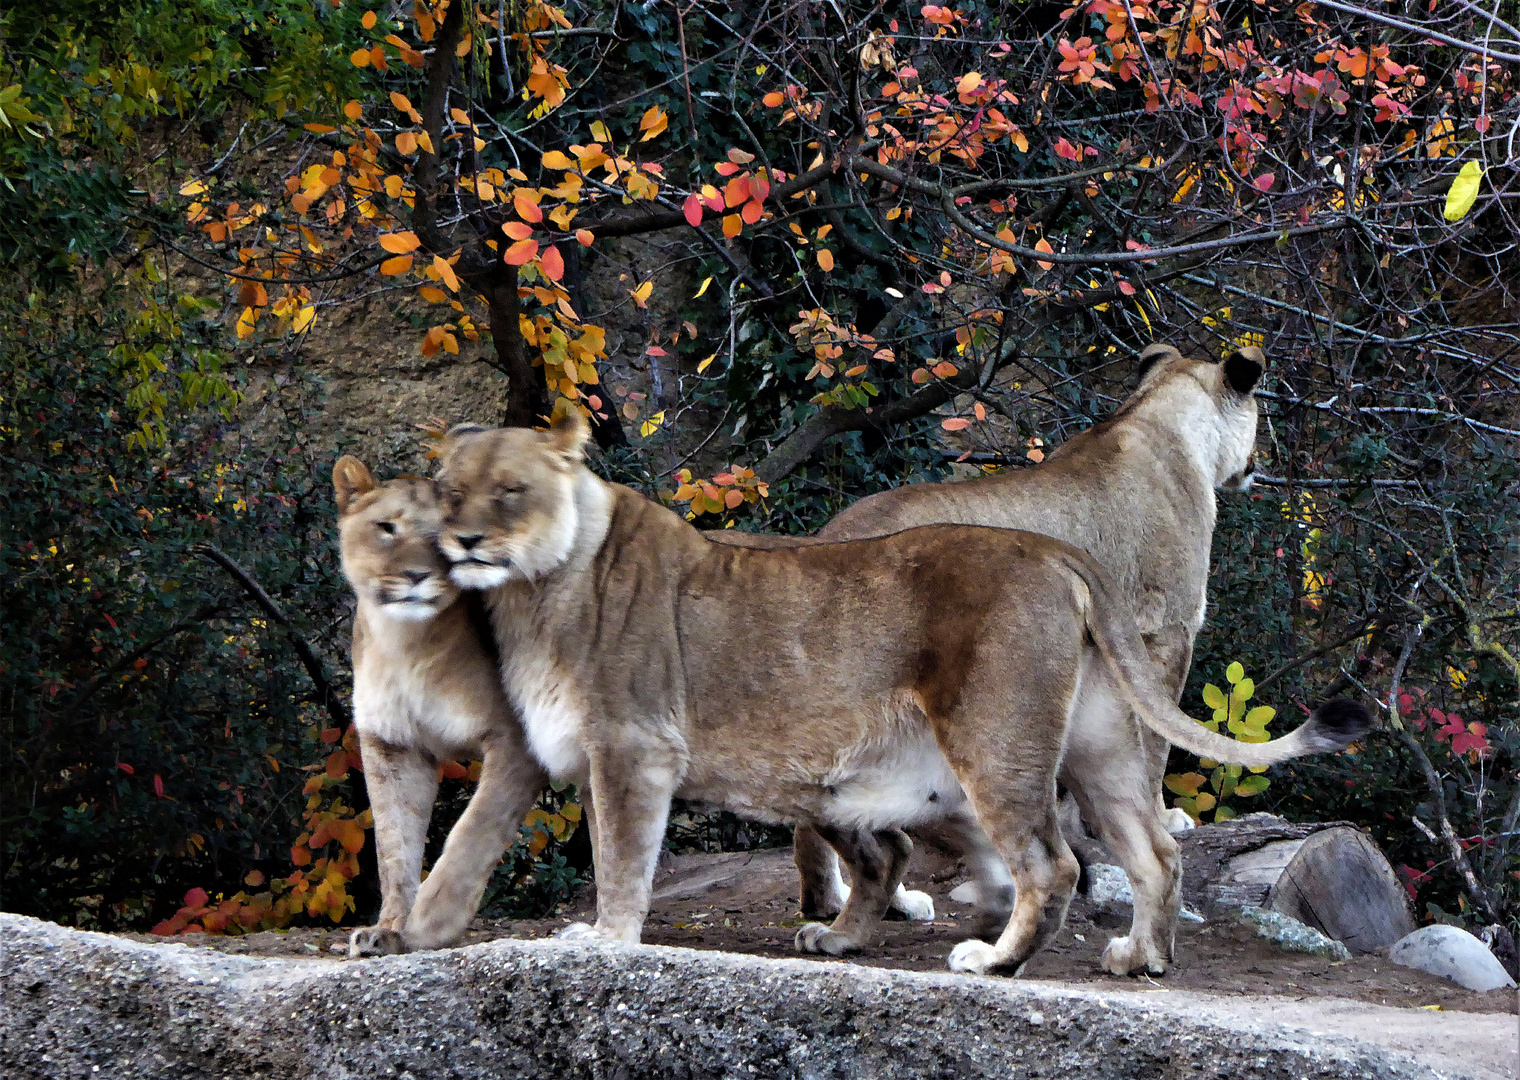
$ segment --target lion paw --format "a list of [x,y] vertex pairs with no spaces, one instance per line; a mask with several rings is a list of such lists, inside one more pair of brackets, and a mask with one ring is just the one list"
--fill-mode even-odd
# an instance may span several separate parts
[[1169,833],[1175,835],[1194,829],[1196,825],[1191,816],[1181,809],[1174,807],[1162,811],[1162,823]]
[[1145,974],[1156,976],[1165,975],[1166,967],[1165,960],[1153,950],[1144,950],[1128,936],[1111,939],[1104,951],[1101,962],[1102,971],[1117,975],[1136,975]]
[[977,939],[969,939],[960,942],[952,950],[948,959],[948,966],[953,971],[980,974],[987,972],[994,966],[996,955],[996,947]]
[[860,951],[860,945],[848,936],[834,931],[825,923],[807,923],[797,931],[794,941],[795,947],[799,952],[840,956]]
[[347,954],[349,958],[355,959],[373,956],[394,955],[408,952],[401,934],[393,929],[374,926],[355,929],[350,936]]
[[589,942],[610,940],[608,936],[594,926],[583,922],[576,922],[568,925],[554,932],[553,937],[562,941]]
[[900,885],[890,904],[890,910],[900,914],[910,921],[929,922],[935,919],[935,909],[932,897],[925,892],[906,889]]

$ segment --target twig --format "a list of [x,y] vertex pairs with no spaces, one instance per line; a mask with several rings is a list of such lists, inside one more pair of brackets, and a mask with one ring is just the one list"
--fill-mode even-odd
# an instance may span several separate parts
[[298,632],[277,603],[248,572],[230,557],[211,544],[200,543],[191,547],[191,553],[218,565],[228,573],[254,602],[272,619],[285,629],[287,636],[316,688],[335,726],[346,729],[352,718],[350,712],[333,689],[321,660]]

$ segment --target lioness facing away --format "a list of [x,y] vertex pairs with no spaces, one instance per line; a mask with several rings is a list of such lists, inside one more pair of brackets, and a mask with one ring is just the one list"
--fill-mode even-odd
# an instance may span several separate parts
[[[1171,345],[1156,343],[1139,353],[1140,385],[1111,417],[1063,442],[1042,464],[966,481],[906,485],[862,499],[837,515],[817,535],[826,540],[861,539],[928,524],[971,524],[1031,530],[1072,543],[1094,557],[1135,612],[1146,648],[1174,699],[1181,695],[1191,661],[1193,643],[1203,623],[1218,490],[1238,491],[1250,488],[1258,415],[1254,393],[1267,359],[1254,345],[1238,349],[1219,362],[1186,358]],[[1013,901],[999,860],[977,828],[953,820],[936,827],[936,843],[962,852],[977,884],[977,903],[987,923],[1000,925]],[[841,910],[847,892],[830,848],[807,826],[797,828],[794,851],[801,879],[801,904],[805,915],[830,915]],[[1159,803],[1168,747],[1164,740],[1145,731],[1153,787]],[[1193,825],[1185,811],[1163,809],[1163,819],[1173,833]],[[763,544],[769,540],[720,531],[706,534],[717,542]]]
[[[1136,730],[1121,720],[1129,707],[1171,741],[1216,760],[1259,766],[1345,745],[1365,728],[1366,713],[1346,703],[1323,709],[1287,738],[1252,746],[1210,732],[1178,710],[1146,654],[1133,618],[1095,562],[1078,549],[1041,535],[981,527],[933,526],[868,540],[764,550],[713,545],[679,516],[626,488],[601,481],[582,464],[587,424],[573,412],[548,430],[456,428],[444,440],[438,481],[446,512],[440,544],[457,585],[484,589],[502,656],[503,681],[535,757],[555,777],[590,785],[598,893],[598,920],[580,935],[638,941],[672,796],[689,798],[762,821],[810,824],[846,855],[855,888],[832,927],[811,923],[798,933],[799,948],[833,952],[867,943],[896,888],[911,845],[901,827],[972,812],[1006,863],[1017,889],[1014,910],[996,944],[961,941],[949,957],[954,970],[1014,972],[1061,927],[1079,870],[1054,817],[1058,774],[1123,861],[1136,895],[1131,933],[1108,943],[1103,964],[1111,973],[1162,972],[1170,956],[1181,891],[1177,845],[1162,824]],[[1092,691],[1100,682],[1118,688],[1119,700]]]
[[[548,780],[524,745],[522,730],[503,692],[493,658],[484,651],[480,629],[472,625],[467,600],[449,579],[449,566],[436,549],[441,516],[432,482],[404,478],[377,484],[358,459],[343,456],[334,468],[342,567],[358,598],[353,629],[354,715],[373,814],[383,905],[377,925],[352,932],[350,956],[431,948],[456,943],[475,913],[490,874]],[[426,882],[419,888],[426,832],[438,785],[440,762],[462,756],[484,759],[478,787]]]

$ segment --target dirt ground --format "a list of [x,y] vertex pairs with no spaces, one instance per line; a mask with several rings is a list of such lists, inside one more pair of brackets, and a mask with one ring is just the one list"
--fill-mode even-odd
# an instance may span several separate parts
[[[1055,983],[1157,991],[1186,990],[1226,996],[1274,994],[1298,1001],[1326,998],[1352,999],[1386,1006],[1486,1013],[1517,1013],[1516,991],[1470,992],[1442,978],[1389,963],[1384,956],[1366,955],[1339,962],[1283,951],[1257,937],[1252,929],[1227,919],[1180,923],[1175,963],[1164,978],[1120,980],[1097,970],[1102,947],[1129,923],[1128,906],[1099,907],[1078,896],[1062,934],[1028,966],[1024,978]],[[654,901],[643,939],[645,943],[782,958],[799,958],[791,942],[801,921],[795,899],[796,878],[789,849],[734,854],[679,856],[663,861],[656,876]],[[968,934],[970,910],[948,898],[955,881],[936,883],[910,871],[909,885],[927,890],[935,899],[937,918],[931,923],[886,922],[877,945],[861,956],[847,960],[805,956],[820,963],[851,963],[913,970],[944,971],[950,949]],[[293,929],[231,938],[194,937],[179,940],[241,954],[309,958],[340,963],[332,949],[346,947],[347,930]],[[525,921],[476,919],[464,943],[475,944],[505,937],[544,937],[570,922],[594,920],[594,894],[588,890],[554,919]],[[134,934],[139,940],[164,941]]]

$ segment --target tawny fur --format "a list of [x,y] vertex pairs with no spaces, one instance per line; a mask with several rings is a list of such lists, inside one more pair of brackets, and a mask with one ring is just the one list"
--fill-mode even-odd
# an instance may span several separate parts
[[[359,460],[345,456],[335,466],[334,479],[339,512],[342,567],[357,596],[353,635],[354,715],[373,814],[383,903],[378,923],[351,934],[350,956],[439,947],[456,943],[475,913],[492,870],[547,780],[524,742],[521,726],[506,699],[497,671],[467,613],[466,602],[436,547],[441,515],[432,483],[424,480],[394,480],[377,484]],[[449,837],[443,853],[419,891],[426,833],[436,793],[440,761],[464,757],[484,760],[476,792]]]
[[1016,883],[1015,907],[997,943],[962,942],[951,965],[963,970],[1017,970],[1062,924],[1078,870],[1056,822],[1053,793],[1060,774],[1116,849],[1137,885],[1135,927],[1104,954],[1109,971],[1162,971],[1169,958],[1179,898],[1177,847],[1161,823],[1137,730],[1089,701],[1105,681],[1153,728],[1219,760],[1277,760],[1328,745],[1317,728],[1247,749],[1182,715],[1145,652],[1128,603],[1092,558],[1066,543],[1030,533],[966,526],[932,526],[876,539],[762,550],[711,544],[677,515],[629,490],[597,479],[580,461],[587,427],[574,415],[546,431],[465,429],[445,438],[439,482],[446,510],[440,544],[459,581],[486,587],[509,697],[520,713],[532,752],[561,779],[590,784],[599,918],[581,933],[630,942],[639,939],[671,798],[680,796],[765,821],[810,824],[849,852],[855,889],[833,927],[803,927],[798,946],[833,953],[867,944],[899,881],[908,842],[900,827],[974,813]]
[[[946,523],[1026,529],[1067,541],[1092,555],[1109,573],[1116,589],[1133,607],[1149,653],[1173,695],[1180,697],[1204,616],[1211,547],[1216,515],[1215,490],[1248,488],[1258,409],[1245,379],[1266,364],[1260,349],[1245,347],[1231,362],[1242,365],[1241,387],[1231,385],[1223,364],[1184,359],[1173,346],[1156,344],[1141,352],[1142,384],[1112,417],[1062,444],[1044,463],[970,481],[904,486],[863,499],[838,515],[819,534],[819,540],[844,540],[880,536],[917,526]],[[796,830],[795,847],[804,913],[828,916],[841,909],[849,891],[842,889],[833,851],[805,825]],[[992,865],[975,854],[986,842],[973,834],[974,822],[951,822],[937,832],[942,845],[965,852],[971,867]],[[987,925],[999,927],[1009,908],[1002,881],[979,882],[978,894]],[[1149,757],[1152,785],[1160,806],[1168,743],[1147,731],[1142,735]],[[771,539],[726,531],[707,534],[716,542],[769,547]],[[1164,811],[1171,832],[1192,827],[1182,810]],[[1114,687],[1104,695],[1095,687],[1090,696],[1114,698]],[[1113,713],[1112,700],[1093,705]],[[1124,715],[1118,722],[1135,726],[1135,719]]]

